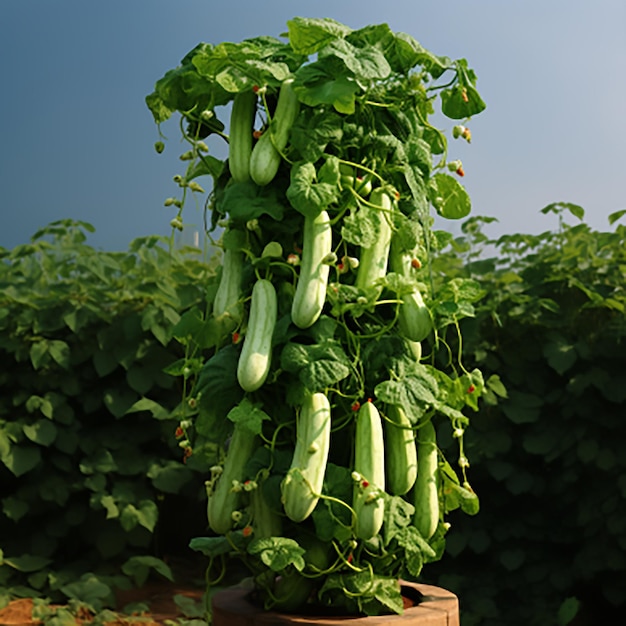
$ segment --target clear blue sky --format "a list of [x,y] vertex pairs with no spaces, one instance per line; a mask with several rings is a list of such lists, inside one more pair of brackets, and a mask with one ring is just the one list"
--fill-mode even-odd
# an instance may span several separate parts
[[[234,0],[222,3],[206,0],[0,0],[0,183],[3,220],[0,229],[0,246],[10,247],[26,242],[37,229],[56,219],[71,218],[89,221],[98,229],[89,241],[97,247],[122,251],[134,237],[150,234],[169,234],[171,211],[162,206],[164,199],[177,191],[171,179],[180,169],[177,129],[172,124],[164,128],[171,139],[165,153],[157,156],[152,145],[159,136],[143,100],[163,73],[174,66],[198,42],[236,41],[261,34],[279,35],[293,15],[331,17],[355,28],[371,23],[387,22],[393,29],[408,32],[436,54],[466,58],[478,74],[478,87],[488,108],[471,122],[473,141],[470,147],[455,141],[451,157],[463,159],[466,175],[463,181],[473,198],[474,214],[494,216],[500,220],[488,233],[539,232],[554,227],[554,219],[538,214],[542,207],[557,200],[582,204],[593,227],[608,230],[607,215],[626,207],[625,177],[626,161],[626,2],[622,0],[386,0],[379,2],[328,0]],[[192,214],[185,220],[200,222]],[[448,223],[455,233],[459,224]]]

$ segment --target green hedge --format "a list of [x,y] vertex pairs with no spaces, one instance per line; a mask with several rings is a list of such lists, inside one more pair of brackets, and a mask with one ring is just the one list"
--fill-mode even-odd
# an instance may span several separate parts
[[461,599],[464,626],[480,626],[567,624],[579,606],[590,615],[592,624],[600,623],[600,611],[610,615],[626,607],[626,455],[626,227],[617,225],[613,232],[595,232],[584,223],[569,227],[562,216],[569,211],[581,219],[584,211],[575,205],[557,203],[543,210],[559,215],[559,230],[538,235],[510,235],[490,242],[481,230],[484,218],[469,220],[464,226],[464,235],[440,259],[443,276],[470,275],[481,283],[486,293],[476,318],[462,323],[468,368],[478,365],[487,376],[498,373],[508,391],[508,399],[497,402],[495,396],[473,419],[467,434],[472,483],[481,498],[481,512],[474,518],[458,516],[449,535],[446,558],[428,571],[439,583],[456,591]]
[[[94,605],[108,604],[112,588],[130,577],[139,583],[151,567],[169,573],[155,556],[184,553],[189,537],[205,533],[204,482],[212,451],[194,441],[194,454],[183,462],[184,453],[174,435],[182,413],[180,379],[177,363],[187,343],[181,333],[201,328],[206,291],[214,285],[214,269],[192,250],[171,252],[167,242],[153,236],[136,241],[126,253],[97,252],[85,244],[87,225],[64,221],[39,231],[31,244],[0,253],[0,437],[0,589],[23,595],[54,594],[87,599]],[[460,594],[463,626],[566,624],[581,604],[583,610],[623,610],[626,581],[626,457],[622,452],[626,427],[626,227],[598,233],[583,223],[570,227],[562,217],[567,210],[580,217],[583,211],[574,205],[552,205],[544,210],[559,215],[559,230],[538,235],[509,235],[492,242],[481,232],[485,217],[466,221],[462,236],[438,254],[434,282],[460,275],[473,277],[486,292],[475,318],[462,321],[466,368],[479,366],[487,376],[499,375],[507,390],[507,399],[490,394],[466,434],[472,484],[482,499],[478,516],[453,515],[445,558],[425,572],[431,580]],[[454,335],[445,338],[449,349],[457,349]]]
[[154,557],[186,549],[189,538],[204,530],[203,484],[210,456],[196,455],[185,462],[175,435],[178,419],[177,405],[182,395],[176,378],[163,371],[182,355],[172,336],[182,312],[205,302],[205,292],[215,273],[194,249],[171,251],[168,242],[154,236],[135,240],[127,253],[97,252],[84,242],[91,225],[64,220],[38,231],[31,243],[0,252],[0,474],[0,596],[43,594],[87,598],[97,605],[110,603],[113,586],[125,584],[124,574],[140,583],[152,567],[170,575],[165,565]]

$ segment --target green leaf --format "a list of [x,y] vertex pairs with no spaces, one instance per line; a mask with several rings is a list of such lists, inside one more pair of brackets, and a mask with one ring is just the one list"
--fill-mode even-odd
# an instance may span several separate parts
[[235,220],[248,221],[266,214],[278,221],[282,220],[285,208],[280,197],[276,186],[270,185],[262,187],[251,183],[240,183],[230,182],[227,186],[216,207],[223,215],[228,215]]
[[584,216],[584,209],[580,206],[572,203],[564,202],[556,202],[550,204],[543,208],[540,212],[544,214],[552,213],[559,214],[566,210],[574,216],[578,218],[579,220],[583,220]]
[[493,374],[487,379],[486,384],[487,388],[491,390],[495,394],[501,398],[507,398],[508,396],[507,390],[500,378],[498,374]]
[[322,499],[315,508],[312,514],[317,537],[323,541],[329,542],[334,539],[341,541],[347,540],[351,535],[352,516],[349,507],[338,503],[339,500],[349,506],[352,500],[353,486],[350,469],[332,463],[328,463],[324,474],[323,493],[336,500]]
[[23,427],[24,434],[33,442],[46,447],[53,443],[57,435],[57,429],[55,425],[48,420],[39,420],[34,423]]
[[361,571],[361,572],[342,574],[332,574],[327,577],[319,593],[320,597],[325,604],[336,606],[345,606],[349,613],[364,613],[368,615],[376,615],[389,612],[400,614],[403,612],[403,605],[400,586],[397,578],[377,575],[372,575],[371,572]]
[[118,361],[114,354],[110,351],[99,350],[94,353],[92,358],[96,371],[100,377],[104,377],[114,371],[119,365]]
[[155,571],[169,581],[175,581],[170,567],[160,559],[150,556],[134,556],[127,560],[122,566],[123,573],[132,578],[137,586],[142,586],[146,581],[151,570]]
[[30,357],[33,367],[37,370],[47,363],[46,355],[48,355],[49,343],[47,340],[43,339],[32,344],[30,350]]
[[352,210],[343,220],[341,231],[342,238],[347,242],[362,247],[367,248],[372,246],[378,237],[380,220],[380,216],[379,212],[363,206],[356,211]]
[[228,553],[232,551],[233,547],[226,536],[219,536],[215,537],[198,537],[191,539],[189,546],[192,550],[200,552],[206,556],[213,557]]
[[448,219],[459,219],[467,216],[471,211],[471,201],[464,187],[456,180],[447,174],[437,173],[430,179],[430,198],[433,205],[439,215]]
[[404,549],[404,566],[411,576],[417,577],[421,574],[424,563],[424,557],[418,541],[425,542],[415,527],[406,527],[398,538],[398,542]]
[[544,401],[536,395],[515,390],[511,390],[509,394],[509,400],[502,404],[502,410],[508,419],[517,424],[531,423],[536,421],[539,417]]
[[295,540],[283,537],[268,537],[253,540],[248,547],[248,554],[257,555],[261,558],[262,562],[274,572],[280,572],[292,564],[298,571],[302,571],[306,565],[303,556],[306,552]]
[[554,334],[543,344],[543,353],[551,367],[561,375],[571,368],[577,360],[578,356],[574,345],[566,339],[561,334]]
[[206,623],[205,619],[207,611],[205,603],[203,600],[197,601],[190,597],[182,594],[174,594],[173,599],[177,607],[179,607],[186,618],[203,618],[196,620],[197,624],[193,624],[193,619],[187,622],[187,626],[204,626]]
[[262,430],[263,421],[270,421],[271,419],[259,406],[254,404],[245,396],[240,403],[229,412],[227,416],[233,423],[243,425],[249,430],[256,434],[260,434]]
[[465,513],[469,515],[474,515],[478,513],[480,508],[480,503],[477,495],[468,484],[462,486],[459,482],[457,476],[453,475],[450,467],[446,461],[447,470],[441,472],[443,483],[443,489],[446,511],[452,511],[460,508]]
[[342,118],[334,111],[315,110],[313,114],[299,116],[291,129],[290,138],[292,147],[299,152],[303,160],[313,163],[317,161],[324,153],[328,144],[339,144],[343,138]]
[[56,363],[58,363],[63,369],[68,370],[70,369],[70,349],[66,342],[58,340],[52,340],[49,342],[48,351],[49,353]]
[[114,519],[119,517],[120,513],[119,509],[112,495],[108,494],[104,494],[99,498],[99,502],[106,511],[106,519]]
[[137,524],[152,532],[155,528],[158,517],[158,509],[155,503],[150,500],[142,500],[139,504],[138,508],[129,503],[122,510],[120,516],[120,522],[123,528],[127,531],[132,530]]
[[558,621],[558,626],[566,626],[572,622],[572,621],[577,615],[579,611],[581,603],[576,597],[569,597],[564,600],[559,607],[557,619]]
[[272,241],[267,244],[262,251],[261,258],[281,258],[283,255],[283,249],[281,245],[277,241]]
[[392,379],[378,384],[375,388],[375,394],[380,401],[404,407],[406,414],[412,424],[417,424],[428,408],[437,403],[438,383],[425,366],[417,364],[413,373],[405,375],[401,380]]
[[384,533],[384,545],[387,546],[392,542],[401,531],[412,523],[413,515],[415,511],[415,507],[401,497],[385,495],[384,499],[385,501],[384,515],[385,514],[383,529]]
[[207,175],[212,176],[214,180],[217,180],[221,175],[224,169],[224,161],[216,158],[210,155],[202,155],[185,174],[185,180],[189,182],[201,176]]
[[133,413],[146,411],[151,413],[152,417],[158,420],[166,420],[172,418],[172,412],[155,401],[148,398],[142,397],[142,398],[133,403],[124,413],[124,415]]
[[20,556],[14,557],[5,556],[3,560],[3,564],[22,572],[33,572],[38,571],[44,568],[52,562],[51,559],[45,557],[26,554]]
[[310,392],[318,392],[350,375],[350,363],[340,343],[335,340],[327,340],[320,344],[306,345],[291,342],[285,345],[281,354],[281,366],[285,371],[297,374],[300,380]]
[[314,54],[334,40],[345,36],[350,32],[350,28],[330,18],[313,18],[295,17],[287,22],[289,42],[294,51],[300,54],[307,55]]
[[111,388],[105,391],[103,398],[105,405],[113,416],[120,418],[123,416],[135,405],[137,394],[133,391],[123,388]]
[[39,448],[31,446],[12,445],[8,453],[3,454],[1,459],[5,466],[17,477],[19,477],[33,469],[41,462],[41,454]]
[[457,80],[456,84],[449,88],[445,89],[441,92],[442,106],[442,112],[448,117],[452,119],[464,119],[479,114],[487,107],[475,88],[476,78],[475,73],[468,68],[466,59],[460,59],[455,62],[457,71]]
[[384,55],[377,49],[373,46],[365,45],[361,47],[357,48],[345,40],[336,40],[331,42],[319,51],[319,59],[324,61],[329,57],[339,58],[355,77],[358,80],[365,84],[379,80],[383,80],[391,74],[391,69]]
[[156,123],[160,124],[166,121],[171,117],[173,110],[167,107],[159,95],[155,92],[154,92],[145,97],[146,104],[153,116]]
[[113,591],[110,586],[103,582],[94,573],[89,573],[83,575],[78,581],[61,586],[61,591],[70,598],[86,605],[94,611],[99,611],[106,605],[114,601],[114,596]]
[[[6,517],[16,522],[17,522],[26,515],[31,507],[28,502],[20,498],[13,496],[8,496],[2,499],[2,509]],[[2,552],[0,549],[0,566],[1,564],[1,556]]]
[[626,214],[626,209],[624,209],[612,213],[608,216],[608,220],[610,225],[612,225]]
[[230,410],[242,400],[244,393],[237,380],[237,370],[240,348],[231,344],[221,349],[205,363],[198,377],[193,393],[198,400],[199,413],[195,425],[197,432],[205,437],[210,441],[217,442],[222,441],[228,432],[229,421],[225,419]]
[[171,330],[172,336],[183,345],[196,345],[200,348],[207,349],[212,347],[218,344],[222,336],[222,329],[213,317],[204,320],[204,314],[199,308],[194,307],[184,312],[178,321]]
[[247,39],[237,43],[224,42],[214,46],[204,46],[193,55],[191,61],[201,75],[215,81],[214,89],[218,87],[231,94],[252,90],[254,85],[263,85],[278,86],[290,75],[292,66],[299,65],[302,60],[289,46],[277,39],[265,36]]
[[193,474],[190,469],[175,461],[169,461],[164,465],[153,465],[148,471],[146,475],[150,478],[155,488],[162,492],[167,493],[176,494],[180,492],[181,488],[193,478]]
[[358,47],[369,44],[381,50],[393,71],[400,74],[406,74],[419,63],[435,77],[439,76],[449,64],[449,60],[442,57],[437,57],[427,51],[411,36],[403,32],[393,33],[386,23],[366,26],[347,35],[346,39]]
[[316,182],[317,174],[314,164],[307,162],[298,162],[291,168],[290,179],[290,185],[287,190],[286,195],[293,208],[306,217],[315,217],[330,205],[338,200],[339,196],[338,186],[323,182]]
[[321,105],[332,105],[337,112],[349,115],[355,112],[355,95],[360,89],[359,85],[341,60],[331,57],[308,64],[298,70],[294,84],[294,89],[300,101],[309,106],[314,107]]

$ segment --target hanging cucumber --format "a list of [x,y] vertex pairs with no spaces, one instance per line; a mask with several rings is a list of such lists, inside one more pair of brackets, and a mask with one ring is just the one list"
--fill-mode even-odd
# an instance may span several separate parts
[[224,534],[232,528],[233,522],[233,513],[239,510],[241,503],[241,492],[233,489],[233,481],[243,483],[245,479],[244,472],[245,467],[257,444],[257,436],[244,425],[236,422],[221,475],[217,478],[216,483],[209,494],[207,508],[209,526],[215,533]]
[[370,196],[370,202],[381,208],[364,207],[360,210],[372,211],[372,217],[378,222],[377,237],[376,241],[369,248],[361,248],[358,271],[355,283],[356,287],[365,290],[373,286],[377,280],[386,277],[392,231],[391,227],[391,214],[393,207],[391,197],[380,187],[374,190]]
[[417,440],[418,468],[414,491],[414,504],[415,508],[414,519],[414,524],[424,539],[428,540],[435,532],[439,522],[439,500],[437,479],[438,473],[438,452],[436,440],[436,433],[433,424],[429,421],[422,426],[417,432]]
[[229,140],[229,151],[228,164],[234,182],[243,183],[250,181],[250,161],[252,150],[253,130],[257,98],[253,91],[237,93],[233,102],[230,119]]
[[325,210],[315,217],[305,217],[301,267],[292,307],[291,317],[295,325],[302,329],[310,327],[319,317],[322,311],[325,300],[330,266],[324,260],[332,250],[332,230],[328,214]]
[[383,429],[379,412],[372,402],[368,401],[362,405],[357,414],[354,445],[354,473],[355,483],[353,497],[353,508],[355,512],[355,518],[354,532],[358,538],[367,540],[377,535],[383,525],[384,511],[384,501],[380,494],[385,488],[385,457],[383,441]]
[[254,530],[254,538],[265,538],[275,536],[281,536],[282,532],[282,522],[279,513],[271,508],[263,491],[263,482],[259,482],[256,488],[250,492],[250,507],[252,515],[252,526]]
[[250,176],[257,185],[264,186],[270,183],[276,175],[282,158],[281,154],[287,146],[290,130],[295,121],[300,109],[300,104],[293,87],[294,79],[290,78],[283,81],[279,93],[275,112],[271,124],[261,136],[252,150],[250,161]]
[[229,332],[241,324],[243,317],[242,282],[242,277],[244,261],[244,253],[238,249],[226,249],[223,256],[221,277],[213,304],[213,314],[216,320]]
[[247,330],[238,363],[237,374],[238,382],[244,391],[251,392],[256,390],[262,386],[266,379],[271,365],[272,339],[277,317],[277,298],[276,291],[272,283],[266,279],[258,279],[253,288]]
[[307,396],[300,410],[296,425],[296,444],[291,466],[281,485],[281,496],[286,516],[296,522],[304,521],[316,507],[322,489],[330,443],[331,414],[329,401],[324,393],[315,393]]
[[385,448],[387,488],[389,493],[393,495],[405,495],[413,486],[417,476],[417,452],[415,431],[411,429],[411,424],[402,407],[395,405],[388,405],[387,411],[389,420],[384,421]]
[[[433,327],[429,309],[424,302],[421,292],[416,286],[413,292],[401,296],[402,304],[399,311],[398,322],[401,333],[409,340],[415,342],[422,342],[431,332]],[[396,241],[392,241],[391,245],[390,262],[391,271],[408,278],[411,273],[411,258],[400,249]]]

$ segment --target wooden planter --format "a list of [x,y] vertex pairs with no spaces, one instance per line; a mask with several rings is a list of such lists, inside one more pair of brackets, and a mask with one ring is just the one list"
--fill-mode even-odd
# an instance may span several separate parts
[[458,599],[453,593],[438,587],[402,581],[403,595],[408,598],[422,597],[420,602],[405,609],[403,615],[392,615],[361,617],[341,617],[290,615],[265,611],[247,601],[251,589],[243,587],[237,587],[216,593],[212,600],[212,626],[289,626],[293,625],[338,626],[460,626]]

